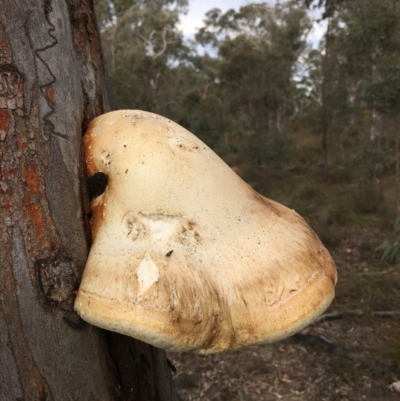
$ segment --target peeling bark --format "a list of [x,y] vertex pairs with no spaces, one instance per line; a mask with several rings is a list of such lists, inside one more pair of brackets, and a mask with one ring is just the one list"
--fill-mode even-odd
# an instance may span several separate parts
[[106,332],[82,323],[72,309],[74,297],[87,256],[90,239],[87,225],[88,203],[81,142],[82,134],[91,118],[110,110],[110,101],[107,93],[98,33],[90,0],[45,0],[41,2],[28,0],[2,0],[0,10],[0,302],[0,400],[61,400],[176,400],[164,352],[134,340]]

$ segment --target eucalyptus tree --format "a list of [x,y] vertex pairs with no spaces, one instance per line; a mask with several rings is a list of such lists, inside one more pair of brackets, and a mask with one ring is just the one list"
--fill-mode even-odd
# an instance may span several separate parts
[[383,136],[385,136],[382,118],[397,115],[400,111],[399,106],[400,84],[398,69],[400,58],[400,5],[390,0],[381,1],[373,0],[347,2],[347,7],[339,11],[333,20],[335,44],[332,50],[335,60],[341,71],[342,80],[346,82],[348,106],[353,115],[352,121],[359,123],[367,117],[369,124],[369,138],[379,145]]
[[363,134],[363,146],[369,146],[373,143],[379,150],[383,140],[389,144],[389,127],[393,125],[394,115],[398,114],[399,83],[398,76],[400,33],[399,2],[390,0],[317,0],[299,0],[310,7],[319,7],[323,10],[322,18],[327,20],[327,28],[322,44],[320,62],[320,75],[316,84],[320,90],[320,120],[319,129],[321,136],[325,176],[327,171],[328,139],[331,144],[338,144],[343,150],[342,141],[347,136],[356,133]]
[[182,33],[178,30],[179,15],[186,11],[187,0],[150,0],[144,1],[122,0],[96,0],[95,7],[99,22],[105,56],[110,73],[111,81],[119,107],[139,108],[164,114],[168,114],[168,110],[180,100],[176,98],[179,90],[173,90],[177,75],[182,62],[190,52],[190,48],[184,45]]
[[[358,115],[358,121],[363,121],[365,126],[364,142],[363,146],[364,176],[382,185],[381,176],[389,170],[394,171],[396,176],[396,199],[395,212],[399,215],[400,197],[400,136],[399,132],[400,120],[400,7],[399,1],[383,0],[369,0],[362,2],[356,2],[340,15],[344,28],[341,33],[342,51],[345,56],[348,74],[352,80],[358,82],[360,88],[356,94],[356,106],[354,110]],[[385,247],[384,256],[392,260],[399,259],[400,252],[398,230],[398,224],[399,218],[397,218],[394,228],[397,238]]]
[[217,76],[212,83],[218,86],[221,100],[228,114],[235,117],[236,124],[229,124],[237,129],[235,134],[251,144],[259,163],[264,164],[268,151],[267,143],[275,138],[282,138],[286,125],[297,109],[294,101],[297,88],[295,78],[299,59],[306,47],[306,35],[310,27],[310,21],[304,8],[296,6],[293,2],[278,3],[273,7],[265,3],[254,3],[241,7],[238,12],[232,9],[224,13],[217,9],[210,10],[206,15],[205,25],[198,33],[196,37],[201,44],[213,47],[217,54],[216,59]]
[[80,320],[73,310],[75,295],[86,260],[91,239],[88,221],[90,212],[82,142],[83,133],[92,118],[112,109],[102,58],[99,38],[91,0],[71,1],[58,0],[46,1],[6,0],[1,2],[0,13],[0,245],[0,400],[58,401],[75,400],[134,401],[177,400],[164,351],[130,338],[93,327]]

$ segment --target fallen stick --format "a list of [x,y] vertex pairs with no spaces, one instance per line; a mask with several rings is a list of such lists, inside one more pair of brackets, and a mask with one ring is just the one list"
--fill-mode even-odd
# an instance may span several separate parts
[[400,315],[400,311],[373,311],[372,310],[371,315],[376,316],[383,316],[383,317]]
[[[324,314],[317,318],[314,322],[315,323],[319,323],[326,320],[333,320],[342,318],[345,316],[362,316],[365,314],[364,311],[360,310],[355,310],[335,311],[328,313]],[[372,316],[389,317],[396,316],[400,316],[400,311],[371,311],[370,314]]]
[[318,317],[314,322],[315,323],[319,323],[326,320],[333,320],[341,318],[348,315],[357,316],[361,316],[365,313],[361,310],[347,310],[343,311],[335,311],[328,313],[326,313]]
[[382,275],[392,273],[396,271],[397,273],[397,269],[396,269],[392,267],[385,270],[377,271],[367,271],[358,273],[358,275],[363,276],[380,275]]

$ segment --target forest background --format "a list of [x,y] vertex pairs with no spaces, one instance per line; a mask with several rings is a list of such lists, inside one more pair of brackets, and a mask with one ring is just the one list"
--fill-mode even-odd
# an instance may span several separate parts
[[218,9],[212,9],[205,15],[205,25],[197,33],[194,41],[188,41],[178,29],[180,18],[188,9],[187,0],[114,0],[96,0],[96,10],[101,31],[105,56],[118,108],[141,109],[157,113],[172,119],[202,139],[259,192],[293,208],[306,218],[328,246],[339,241],[335,233],[336,225],[357,224],[377,224],[390,231],[399,209],[400,45],[400,3],[392,0],[327,0],[318,4],[324,7],[323,18],[327,20],[327,30],[317,49],[306,40],[313,24],[305,5],[316,6],[298,1],[277,2],[274,6],[263,3],[254,3],[223,13]]
[[[294,0],[271,4],[256,2],[224,12],[216,8],[206,13],[204,25],[190,41],[179,29],[180,19],[190,5],[186,0],[94,0],[107,67],[118,108],[142,109],[163,115],[182,125],[205,142],[243,178],[259,192],[294,209],[307,220],[337,260],[339,271],[338,294],[334,305],[335,309],[359,311],[364,318],[363,325],[381,325],[371,320],[377,311],[398,312],[400,299],[400,267],[388,265],[400,261],[400,2],[396,0]],[[389,342],[367,358],[365,365],[378,367],[384,352],[386,358],[379,373],[363,372],[359,377],[380,376],[387,385],[400,377],[400,346],[395,339],[400,328],[400,317],[392,313],[390,325],[383,331]],[[318,9],[328,28],[317,47],[307,39],[313,23],[310,10]],[[349,384],[358,380],[346,376],[354,361],[348,356],[334,363],[333,371]],[[355,393],[348,399],[361,399],[361,393]],[[374,395],[383,401],[385,396],[379,392]],[[325,399],[320,393],[316,399]]]

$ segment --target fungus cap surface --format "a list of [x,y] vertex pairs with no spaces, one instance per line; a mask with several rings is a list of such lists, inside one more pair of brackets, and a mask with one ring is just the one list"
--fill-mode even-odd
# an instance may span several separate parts
[[331,256],[305,221],[295,212],[258,194],[228,167],[219,157],[200,140],[182,127],[166,118],[143,111],[121,110],[102,115],[91,122],[84,138],[88,175],[102,172],[108,176],[108,184],[104,193],[92,201],[92,222],[93,243],[75,303],[75,309],[83,319],[94,325],[130,336],[167,350],[193,350],[204,353],[216,352],[256,343],[272,342],[285,338],[306,326],[328,307],[334,296],[336,269]]

